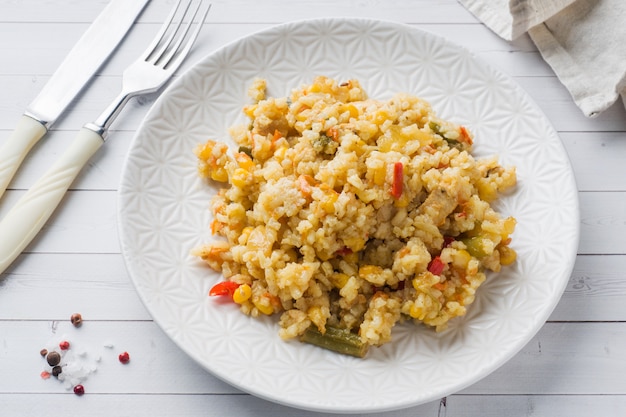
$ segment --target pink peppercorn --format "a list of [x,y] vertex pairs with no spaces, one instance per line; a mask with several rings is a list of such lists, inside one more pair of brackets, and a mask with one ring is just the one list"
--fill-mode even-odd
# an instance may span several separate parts
[[126,364],[130,361],[130,357],[128,352],[124,352],[119,355],[119,360],[122,364]]
[[85,393],[84,386],[80,384],[74,386],[73,390],[76,395],[82,395]]
[[70,343],[68,341],[64,340],[59,343],[59,346],[61,350],[65,350],[69,349],[70,345]]

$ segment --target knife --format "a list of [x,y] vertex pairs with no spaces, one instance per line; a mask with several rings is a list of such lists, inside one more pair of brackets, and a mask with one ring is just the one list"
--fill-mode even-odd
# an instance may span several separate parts
[[2,196],[13,176],[29,151],[46,133],[50,127],[78,94],[97,70],[121,41],[141,11],[149,0],[111,0],[75,45],[38,95],[29,105],[19,120],[14,130],[0,148],[0,197]]

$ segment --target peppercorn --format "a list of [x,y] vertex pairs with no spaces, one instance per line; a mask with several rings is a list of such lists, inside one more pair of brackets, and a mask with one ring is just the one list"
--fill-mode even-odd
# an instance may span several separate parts
[[56,377],[58,377],[58,375],[62,373],[62,367],[58,365],[52,368],[52,375]]
[[120,362],[124,364],[127,364],[130,360],[130,358],[128,352],[122,352],[118,357]]
[[82,318],[81,314],[77,313],[73,313],[70,319],[70,320],[72,324],[76,327],[80,327],[82,324]]
[[74,386],[73,390],[76,395],[80,395],[79,396],[84,394],[85,390],[84,391],[84,386],[80,384],[79,384],[75,386]]
[[57,352],[53,351],[47,354],[46,359],[49,365],[53,367],[59,364],[61,359],[61,355]]
[[70,343],[68,341],[64,340],[59,343],[59,346],[61,350],[65,350],[69,349],[70,345]]
[[40,354],[42,357],[46,357],[47,353],[48,355],[48,350],[44,348],[45,349],[41,349]]

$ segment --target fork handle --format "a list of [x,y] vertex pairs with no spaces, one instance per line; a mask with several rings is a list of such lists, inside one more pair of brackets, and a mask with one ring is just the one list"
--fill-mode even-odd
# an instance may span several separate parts
[[0,274],[8,267],[38,233],[54,211],[62,199],[65,193],[82,168],[96,151],[102,146],[103,140],[100,135],[87,128],[82,128],[78,135],[61,157],[17,202],[0,222]]
[[47,130],[42,123],[26,115],[22,115],[12,133],[6,140],[0,150],[0,197],[4,193],[13,176],[31,148],[36,143],[46,134]]

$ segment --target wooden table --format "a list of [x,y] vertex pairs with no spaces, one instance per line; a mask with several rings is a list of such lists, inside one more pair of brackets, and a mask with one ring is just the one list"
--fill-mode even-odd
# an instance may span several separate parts
[[[240,392],[202,370],[165,336],[143,307],[125,269],[117,237],[116,194],[124,158],[132,136],[155,97],[134,100],[113,127],[109,142],[88,164],[41,233],[0,279],[0,415],[13,416],[261,416],[313,416],[317,414],[276,405]],[[277,23],[306,18],[333,16],[358,16],[403,22],[437,34],[468,48],[482,59],[510,75],[535,99],[560,134],[572,162],[579,189],[581,212],[581,238],[575,267],[563,298],[542,330],[518,355],[490,376],[457,394],[415,408],[380,414],[386,416],[621,416],[626,408],[626,189],[626,114],[620,102],[594,120],[584,117],[527,36],[506,43],[485,27],[455,0],[334,1],[244,0],[216,0],[198,45],[181,70],[227,42]],[[0,143],[8,136],[16,121],[106,2],[84,1],[0,0]],[[119,89],[121,71],[142,50],[166,16],[172,1],[153,0],[112,58],[42,142],[34,148],[0,203],[2,216],[67,147],[82,124],[93,119]],[[88,354],[102,355],[96,372],[85,382],[87,393],[78,397],[56,380],[39,378],[44,363],[38,352],[48,341],[64,337],[85,348]],[[86,321],[78,330],[71,325],[68,318],[78,311]],[[123,351],[131,352],[131,363],[120,366],[116,356]]]

